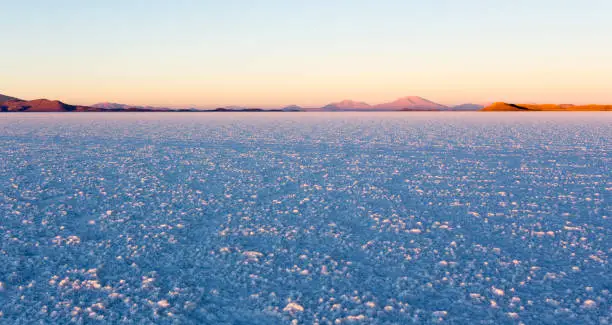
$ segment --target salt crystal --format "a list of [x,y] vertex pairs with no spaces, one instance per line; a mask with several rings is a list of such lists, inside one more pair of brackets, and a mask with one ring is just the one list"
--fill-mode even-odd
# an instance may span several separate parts
[[504,296],[505,294],[504,290],[493,287],[492,286],[491,292],[495,295],[500,296]]
[[593,309],[597,308],[597,303],[595,301],[588,299],[590,300],[585,300],[582,305],[582,308],[587,309]]
[[303,312],[304,310],[303,306],[300,305],[294,302],[290,302],[292,303],[288,303],[284,308],[283,311],[292,314],[299,312]]

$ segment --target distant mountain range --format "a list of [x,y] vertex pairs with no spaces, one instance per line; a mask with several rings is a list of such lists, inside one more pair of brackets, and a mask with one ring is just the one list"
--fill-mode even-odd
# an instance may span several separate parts
[[167,108],[148,106],[129,105],[125,104],[106,102],[101,102],[103,103],[98,103],[91,106],[91,107],[103,109],[108,110],[146,110],[148,111],[161,110],[163,111],[172,109]]
[[491,112],[500,111],[612,111],[612,105],[584,105],[562,104],[516,104],[501,102],[496,102],[482,109],[482,111],[487,111]]
[[[227,112],[232,112],[247,111],[251,112],[268,111],[283,111],[288,112],[321,110],[326,111],[432,111],[455,110],[478,110],[485,106],[472,104],[466,104],[455,107],[450,107],[430,101],[421,97],[413,96],[407,96],[391,102],[374,105],[358,101],[348,100],[332,103],[320,108],[303,108],[296,105],[292,105],[277,109],[273,109],[239,106],[229,106],[221,107],[206,111]],[[137,106],[114,103],[98,103],[91,106],[97,108],[117,110],[127,109],[150,110],[171,110],[173,109],[145,106]]]
[[332,103],[322,107],[322,109],[327,110],[369,110],[373,109],[373,107],[367,103],[350,100],[343,100],[343,101]]
[[337,111],[475,111],[484,108],[484,105],[474,104],[465,104],[454,106],[447,106],[416,96],[406,96],[398,99],[394,101],[380,104],[372,105],[365,102],[349,100],[345,100],[329,104],[323,107],[322,110]]
[[322,110],[341,111],[431,111],[448,110],[449,107],[439,104],[417,96],[406,96],[398,99],[394,101],[375,105],[371,105],[367,103],[358,101],[346,100],[329,104],[323,107]]
[[99,103],[89,106],[71,105],[55,100],[40,99],[27,101],[0,94],[0,112],[194,112],[271,112],[330,111],[476,111],[480,110],[485,111],[612,111],[612,105],[581,105],[564,104],[560,105],[552,104],[514,104],[499,102],[488,105],[474,104],[465,104],[454,106],[445,106],[417,96],[411,96],[403,97],[391,102],[374,105],[358,101],[348,100],[332,103],[320,108],[303,108],[294,104],[278,109],[270,109],[235,106],[222,107],[211,110],[202,110],[190,108],[183,109],[167,108],[148,106],[136,106],[110,102]]
[[[115,104],[101,107],[73,105],[67,104],[57,100],[40,99],[27,101],[28,100],[12,99],[11,99],[0,102],[0,112],[144,112],[167,111],[181,112],[188,111],[193,111],[189,109],[171,109],[142,107],[132,107],[127,105]],[[2,96],[2,98],[13,98],[8,96]]]

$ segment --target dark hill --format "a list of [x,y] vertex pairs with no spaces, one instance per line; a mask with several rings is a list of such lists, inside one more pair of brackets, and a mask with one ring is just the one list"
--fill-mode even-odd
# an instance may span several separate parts
[[0,95],[0,103],[2,103],[9,100],[19,100],[19,99],[14,97],[8,96],[1,94]]

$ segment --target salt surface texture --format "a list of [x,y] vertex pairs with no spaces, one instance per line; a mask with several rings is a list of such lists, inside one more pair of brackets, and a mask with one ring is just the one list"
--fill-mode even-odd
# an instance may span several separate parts
[[356,323],[379,324],[430,323],[469,324],[611,324],[611,217],[612,115],[607,113],[496,113],[378,113],[76,114],[29,114],[2,114],[0,124],[0,324],[92,322],[168,323],[185,324],[333,324]]

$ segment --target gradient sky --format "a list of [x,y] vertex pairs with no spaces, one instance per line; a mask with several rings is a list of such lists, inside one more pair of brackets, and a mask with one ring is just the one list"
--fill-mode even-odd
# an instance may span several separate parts
[[409,95],[421,96],[443,104],[498,101],[568,103],[612,103],[612,0],[522,0],[502,1],[480,0],[197,0],[52,0],[0,0],[3,26],[0,30],[3,47],[0,57],[0,93],[28,99],[41,98],[59,99],[72,104],[91,104],[104,101],[141,105],[212,107],[231,105],[274,107],[292,104],[313,107],[344,99],[352,99],[378,103]]

